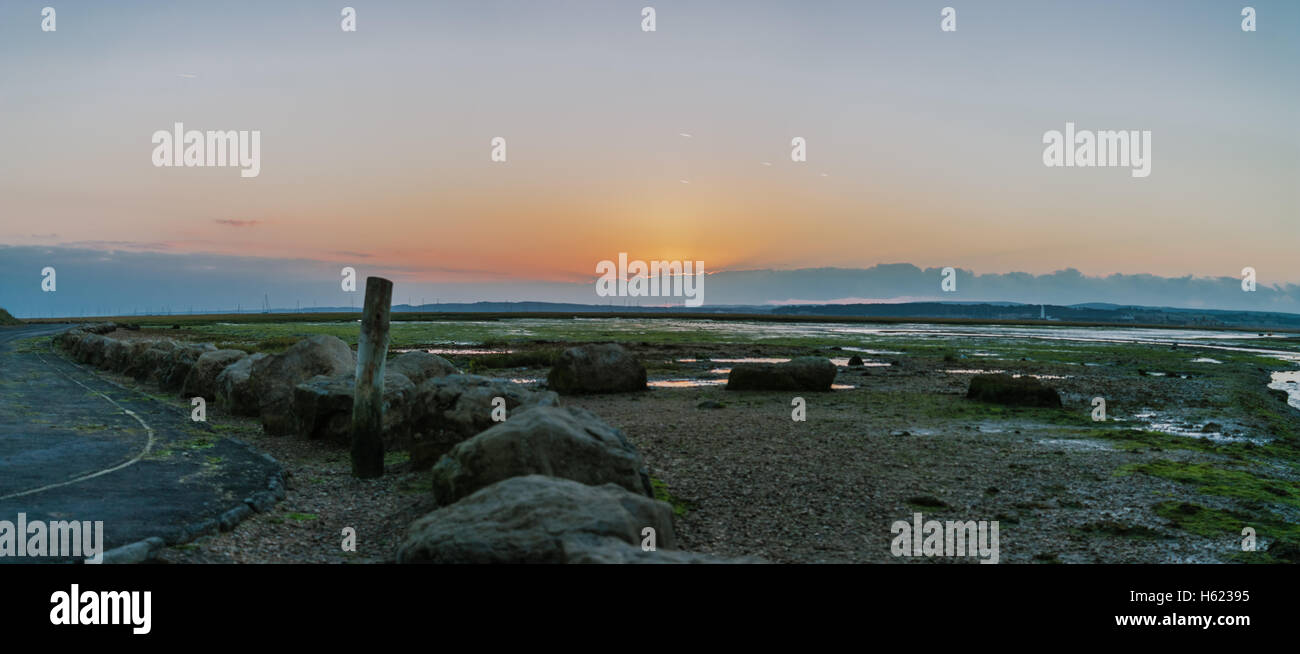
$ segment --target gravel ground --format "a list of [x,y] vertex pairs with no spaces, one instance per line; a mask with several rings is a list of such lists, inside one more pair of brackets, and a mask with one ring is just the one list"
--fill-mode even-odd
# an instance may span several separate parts
[[[286,468],[286,497],[267,513],[254,515],[230,532],[212,535],[165,550],[158,560],[165,563],[370,563],[391,561],[408,524],[435,508],[430,498],[428,473],[406,472],[404,463],[391,464],[387,475],[370,481],[352,477],[348,452],[291,437],[264,437],[256,420],[227,418],[219,422],[242,432],[233,434],[279,460]],[[343,551],[344,529],[355,529],[356,552]]]
[[[719,386],[652,389],[645,393],[563,398],[564,405],[585,407],[626,432],[679,507],[677,530],[682,549],[728,556],[754,556],[776,562],[971,562],[978,559],[897,558],[890,553],[891,525],[920,511],[927,520],[998,520],[1001,562],[1215,562],[1238,545],[1234,539],[1208,539],[1169,527],[1150,507],[1187,491],[1175,483],[1144,475],[1113,475],[1119,465],[1158,458],[1200,460],[1212,455],[1197,452],[1116,450],[1104,441],[1062,436],[1061,426],[1014,419],[990,420],[949,415],[945,408],[962,399],[970,375],[946,371],[975,365],[905,357],[888,368],[842,369],[836,382],[855,388],[807,395],[807,422],[790,420],[792,393],[728,393]],[[390,474],[378,480],[353,480],[347,452],[291,437],[266,437],[256,421],[210,414],[208,419],[218,430],[244,440],[282,461],[289,473],[287,497],[270,512],[252,517],[234,530],[165,550],[159,561],[170,563],[384,562],[391,560],[408,524],[431,509],[428,474],[405,471],[404,456],[391,455]],[[1146,400],[1196,397],[1198,380],[1118,376],[1105,369],[1074,366],[1069,378],[1049,382],[1061,390],[1068,411],[1089,412],[1088,399],[1095,393]],[[791,348],[633,347],[644,358],[791,356]],[[702,361],[666,370],[650,369],[654,379],[718,379],[720,363]],[[1055,374],[1060,368],[1024,361],[1013,372]],[[343,528],[356,529],[357,552],[342,551]],[[906,395],[934,397],[934,407],[894,401]],[[502,371],[501,376],[545,377],[545,370]],[[703,401],[720,402],[721,408],[696,408]]]
[[[1122,451],[1097,440],[1061,436],[1061,426],[1016,420],[968,420],[891,403],[892,393],[925,393],[950,402],[961,402],[970,376],[944,372],[973,365],[908,359],[896,366],[855,371],[842,368],[836,384],[857,385],[857,389],[805,394],[807,422],[791,420],[793,393],[728,392],[719,387],[652,390],[644,394],[567,398],[566,403],[589,409],[626,432],[673,497],[689,507],[676,525],[683,549],[729,556],[753,555],[777,562],[949,562],[955,559],[899,558],[891,555],[892,524],[921,511],[925,519],[999,521],[1001,562],[1214,562],[1239,548],[1237,539],[1208,539],[1171,528],[1150,507],[1186,493],[1186,487],[1147,475],[1114,475],[1120,465],[1154,459],[1205,460],[1212,455],[1178,451]],[[1160,397],[1189,398],[1206,391],[1196,380],[1120,377],[1103,368],[1073,368],[1071,378],[1050,382],[1061,390],[1068,410],[1087,415],[1093,393],[1150,400]],[[1051,367],[1025,361],[1013,373],[1061,372]],[[721,409],[696,408],[708,401],[724,404]]]

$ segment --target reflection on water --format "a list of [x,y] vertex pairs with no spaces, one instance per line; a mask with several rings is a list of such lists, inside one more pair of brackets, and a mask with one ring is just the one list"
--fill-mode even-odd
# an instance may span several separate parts
[[[1206,329],[1174,329],[1111,327],[1042,327],[979,325],[961,326],[932,324],[923,322],[882,325],[833,323],[829,322],[788,323],[757,321],[727,321],[676,319],[582,318],[576,322],[598,322],[604,331],[641,333],[650,332],[697,332],[738,336],[753,341],[776,338],[855,335],[874,336],[919,335],[1039,339],[1093,342],[1126,342],[1168,344],[1187,341],[1208,342],[1265,341],[1284,338],[1288,335]],[[532,326],[542,327],[555,324],[555,320],[537,319],[504,319],[500,322],[525,328]],[[895,352],[844,347],[843,349],[878,354],[899,354]]]
[[[692,363],[702,361],[710,363],[765,363],[774,364],[790,362],[790,358],[777,358],[748,357],[744,358],[724,358],[706,359],[682,358],[675,361],[682,363]],[[852,367],[888,367],[892,365],[890,362],[864,360],[860,366]],[[829,358],[834,365],[841,367],[849,367],[849,358],[845,357]],[[719,374],[729,374],[731,368],[715,368],[708,372]]]
[[[749,357],[745,358],[727,358],[705,359],[704,361],[710,362],[733,363],[784,363],[791,360],[788,358],[772,358]],[[676,359],[678,362],[687,363],[691,363],[700,361],[699,359],[689,358]]]
[[[726,379],[671,379],[667,380],[657,380],[649,381],[647,385],[653,388],[688,388],[714,386],[722,385],[728,382]],[[856,385],[842,384],[832,384],[831,390],[850,390],[856,388]]]
[[[892,364],[888,362],[867,360],[863,360],[861,364],[857,366],[851,366],[855,368],[860,367],[890,367]],[[849,367],[849,358],[831,358],[830,360],[834,365],[842,367]]]
[[726,383],[726,379],[672,379],[668,380],[653,380],[648,382],[648,386],[654,388],[685,388],[711,386],[721,385]]
[[1195,425],[1184,422],[1180,423],[1169,417],[1149,410],[1145,410],[1133,415],[1133,418],[1143,422],[1146,429],[1167,434],[1186,437],[1202,438],[1221,443],[1250,441],[1250,438],[1229,436],[1222,432],[1222,426],[1214,425],[1218,428],[1206,429],[1210,423]]
[[876,355],[901,355],[905,353],[898,351],[882,350],[848,346],[843,346],[842,350],[858,352]]
[[423,351],[431,354],[440,355],[476,355],[509,354],[514,353],[514,350],[506,349],[488,349],[445,347],[438,348],[395,348],[390,351],[397,353],[405,353],[415,351]]
[[[950,374],[1002,374],[1007,371],[999,369],[947,369],[943,372]],[[1072,378],[1072,375],[1032,374],[1027,375],[1020,373],[1016,373],[1011,376],[1017,378],[1027,376],[1042,380],[1059,380]]]
[[[1300,352],[1266,347],[1291,335],[1207,329],[1168,329],[1125,327],[1099,327],[962,325],[938,325],[925,322],[893,324],[851,324],[828,322],[792,323],[695,319],[613,318],[581,318],[574,321],[596,325],[599,331],[612,334],[689,333],[744,342],[760,343],[766,340],[806,337],[889,339],[895,337],[961,338],[1003,340],[1025,339],[1088,343],[1125,343],[1172,346],[1257,354],[1300,365]],[[530,338],[561,323],[554,319],[522,318],[491,321],[455,322],[457,326],[481,326],[486,331],[505,332],[514,338]],[[1270,387],[1288,391],[1290,404],[1300,410],[1300,371],[1275,372]],[[661,387],[717,385],[726,380],[665,380],[651,383]],[[484,350],[447,348],[430,352],[453,354],[500,354],[510,350]],[[841,346],[842,350],[878,355],[902,355],[897,351]],[[720,363],[743,362],[780,362],[786,359],[717,359]],[[450,321],[420,321],[405,324],[444,324]],[[1218,363],[1212,358],[1193,359],[1197,363]],[[847,365],[847,359],[835,359],[836,365]],[[870,362],[866,366],[884,366],[884,362]],[[682,359],[686,364],[697,360]],[[984,351],[974,356],[986,356]]]
[[1293,407],[1300,409],[1300,371],[1280,371],[1271,373],[1271,382],[1268,387],[1272,389],[1285,391],[1288,395],[1288,404]]

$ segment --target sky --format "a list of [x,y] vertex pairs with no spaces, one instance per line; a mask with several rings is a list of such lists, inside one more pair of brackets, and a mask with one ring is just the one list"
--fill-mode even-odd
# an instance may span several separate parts
[[[337,294],[341,266],[395,280],[395,298],[589,300],[597,263],[626,251],[632,259],[703,261],[708,273],[872,268],[886,263],[1041,277],[1068,269],[1089,277],[1237,278],[1248,265],[1286,297],[1300,280],[1300,75],[1300,4],[1256,1],[1258,31],[1241,31],[1241,1],[1143,2],[762,2],[558,1],[346,2],[357,11],[357,31],[340,30],[342,2],[44,2],[0,4],[0,304],[19,316],[86,312],[96,302],[116,307],[190,304],[206,310],[278,297],[280,307]],[[1151,131],[1151,175],[1138,179],[1122,168],[1056,168],[1043,165],[1043,134],[1071,122],[1080,129]],[[179,122],[196,130],[259,130],[260,175],[245,179],[233,168],[155,167],[151,136]],[[799,273],[804,284],[733,294],[762,302],[826,300],[827,278]],[[917,289],[873,286],[843,289],[843,298],[913,298]],[[56,292],[41,292],[41,268],[61,263]],[[1059,302],[1072,295],[1038,284],[1036,301]],[[957,31],[939,30],[944,5],[957,9]],[[41,31],[43,5],[57,9],[57,31]],[[807,162],[791,162],[791,138],[807,142]],[[507,161],[490,160],[492,138],[506,139]],[[642,6],[656,9],[656,31],[642,32]],[[1117,287],[1098,284],[1094,301],[1116,301]],[[1236,297],[1234,304],[1277,304],[1261,295]]]

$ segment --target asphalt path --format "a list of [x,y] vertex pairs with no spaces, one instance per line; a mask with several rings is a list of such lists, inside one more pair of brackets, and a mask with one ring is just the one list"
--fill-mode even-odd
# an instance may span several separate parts
[[[35,325],[0,328],[0,519],[16,526],[21,512],[27,522],[66,520],[103,522],[103,549],[108,550],[156,536],[171,544],[194,538],[196,529],[209,531],[218,519],[254,493],[265,490],[278,465],[243,443],[222,437],[205,423],[192,421],[189,411],[141,392],[125,388],[56,352],[46,337],[67,329],[66,325]],[[0,563],[29,563],[55,560],[1,555]]]

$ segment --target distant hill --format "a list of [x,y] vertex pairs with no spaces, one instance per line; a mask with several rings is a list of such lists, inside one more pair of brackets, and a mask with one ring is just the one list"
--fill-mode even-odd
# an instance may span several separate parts
[[0,326],[22,325],[24,322],[13,317],[9,312],[2,308],[0,308]]

